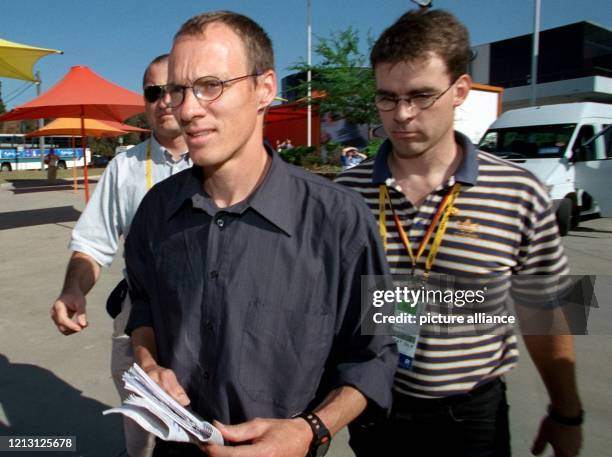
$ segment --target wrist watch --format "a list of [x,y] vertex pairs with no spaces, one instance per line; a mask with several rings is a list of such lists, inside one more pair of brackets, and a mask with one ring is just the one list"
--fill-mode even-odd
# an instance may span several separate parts
[[304,419],[310,426],[313,432],[313,439],[306,457],[323,457],[328,451],[331,441],[331,435],[328,429],[317,415],[312,412],[303,412],[295,416]]

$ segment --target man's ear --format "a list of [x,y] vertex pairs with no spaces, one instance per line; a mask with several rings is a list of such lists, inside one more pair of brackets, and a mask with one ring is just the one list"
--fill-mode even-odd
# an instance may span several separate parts
[[453,102],[453,107],[455,108],[459,106],[464,102],[468,95],[472,85],[471,77],[467,74],[463,74],[456,80],[455,84],[455,88],[454,92],[455,94]]
[[258,107],[257,105],[258,111],[263,111],[272,103],[277,93],[277,79],[275,71],[269,69],[257,77],[258,82],[257,86],[258,100],[257,99]]

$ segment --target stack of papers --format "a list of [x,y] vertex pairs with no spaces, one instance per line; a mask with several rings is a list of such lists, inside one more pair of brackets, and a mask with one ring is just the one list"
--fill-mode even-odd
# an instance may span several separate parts
[[103,414],[120,413],[130,418],[136,422],[143,428],[161,439],[167,441],[202,443],[209,443],[223,445],[223,439],[219,430],[179,404],[145,373],[138,365],[134,364],[122,377],[126,389],[134,393],[124,401],[122,406],[104,411]]

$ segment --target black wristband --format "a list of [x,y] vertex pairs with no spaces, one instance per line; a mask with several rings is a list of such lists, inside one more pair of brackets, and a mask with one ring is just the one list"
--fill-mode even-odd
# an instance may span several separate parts
[[558,414],[552,407],[552,405],[548,405],[548,416],[554,421],[560,424],[568,426],[579,426],[583,424],[584,420],[584,411],[581,409],[578,415],[574,417],[569,417]]
[[331,440],[331,436],[329,431],[325,425],[317,415],[312,412],[303,412],[293,417],[298,417],[303,419],[308,423],[311,428],[313,433],[313,437],[307,457],[323,457],[327,452],[329,448]]

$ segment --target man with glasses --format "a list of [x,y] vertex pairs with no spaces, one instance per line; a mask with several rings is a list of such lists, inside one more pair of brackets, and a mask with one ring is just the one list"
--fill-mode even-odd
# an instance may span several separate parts
[[[517,275],[558,275],[567,273],[567,261],[563,251],[547,190],[531,174],[513,164],[474,149],[468,138],[454,129],[454,112],[468,96],[471,83],[467,70],[471,54],[467,29],[454,16],[439,9],[407,13],[380,35],[370,54],[376,81],[375,102],[388,137],[375,157],[342,174],[337,181],[361,193],[378,222],[392,273],[416,286],[431,283],[434,274],[459,278],[486,278]],[[398,336],[399,364],[395,379],[391,420],[375,425],[364,416],[351,427],[351,445],[359,456],[385,455],[446,456],[510,456],[510,444],[505,387],[500,378],[518,362],[517,337],[510,331],[458,335],[452,328],[434,334],[429,327],[422,327],[419,335]],[[549,442],[557,455],[574,456],[580,451],[582,412],[575,381],[572,336],[524,336],[525,343],[546,385],[552,405],[543,421],[533,451],[540,454]]]
[[[172,109],[183,130],[194,167],[162,183],[145,197],[126,243],[126,261],[133,306],[127,329],[131,334],[138,364],[181,404],[188,405],[206,420],[216,420],[225,441],[235,447],[207,446],[205,450],[209,456],[324,456],[332,436],[367,407],[374,413],[383,414],[390,401],[390,389],[396,362],[394,345],[390,337],[361,335],[361,275],[385,275],[387,270],[377,231],[361,198],[349,190],[286,163],[263,143],[264,114],[278,91],[271,43],[265,31],[251,19],[229,11],[198,15],[185,23],[176,35],[170,56],[170,72],[165,101]],[[154,455],[201,455],[200,447],[159,441]]]
[[[120,238],[127,235],[137,209],[143,197],[154,184],[191,166],[186,145],[179,126],[168,106],[162,101],[168,73],[168,54],[156,57],[145,70],[143,81],[146,117],[152,132],[150,139],[116,156],[108,165],[97,185],[92,197],[74,228],[69,246],[73,253],[69,262],[63,288],[52,308],[52,318],[60,331],[66,335],[77,333],[88,326],[86,314],[86,295],[98,280],[101,268],[110,265],[119,247]],[[134,362],[130,340],[124,331],[130,309],[130,303],[125,279],[115,288],[107,304],[107,308],[114,320],[114,329],[112,343],[111,370],[116,387],[122,400],[129,394],[123,387],[122,375]],[[151,436],[127,418],[123,421],[127,452],[131,457],[151,456],[154,442]]]

